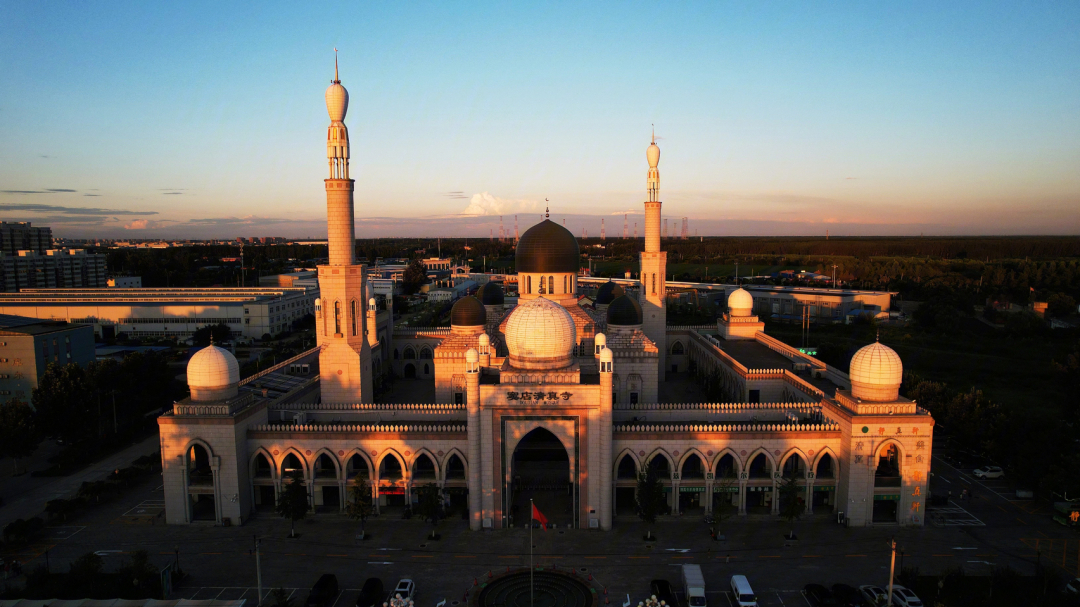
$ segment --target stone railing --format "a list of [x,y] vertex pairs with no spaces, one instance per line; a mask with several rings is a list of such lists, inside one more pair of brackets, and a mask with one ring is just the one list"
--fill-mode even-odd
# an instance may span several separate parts
[[859,403],[854,406],[854,413],[861,415],[897,415],[904,414],[908,415],[920,413],[919,409],[913,401],[908,403],[895,403],[879,404]]
[[304,433],[351,432],[390,433],[459,433],[466,432],[467,425],[463,423],[421,424],[406,423],[402,424],[377,424],[261,424],[250,427],[252,431],[259,432]]
[[841,427],[836,423],[828,420],[824,423],[806,424],[774,423],[698,424],[662,423],[657,424],[641,423],[631,423],[615,425],[614,432],[662,432],[666,433],[679,432],[806,432],[839,431]]
[[368,403],[284,403],[279,406],[270,406],[274,410],[305,411],[353,411],[368,412],[407,411],[413,413],[445,413],[462,411],[466,410],[466,405],[462,404],[390,404]]
[[240,395],[235,398],[225,401],[221,401],[210,404],[180,403],[173,404],[173,415],[180,416],[228,416],[248,406],[254,402],[255,396],[249,393]]
[[758,332],[755,336],[756,341],[787,358],[794,359],[793,362],[803,362],[810,365],[817,370],[824,370],[826,367],[825,363],[777,339],[767,335],[763,332]]
[[409,327],[394,327],[394,337],[414,337],[421,333],[428,335],[451,335],[451,327]]
[[266,375],[277,371],[299,360],[315,354],[321,349],[321,346],[317,346],[282,362],[278,363],[240,381],[239,385],[243,386]]
[[692,331],[711,330],[715,331],[717,328],[715,324],[710,325],[686,325],[672,326],[670,325],[666,326],[666,331]]
[[799,376],[790,371],[785,371],[784,376],[785,382],[791,384],[805,393],[819,397],[824,397],[825,395],[824,391],[811,384]]
[[748,369],[720,348],[718,344],[705,337],[700,334],[691,333],[691,341],[698,341],[700,346],[707,349],[711,353],[719,358],[721,362],[744,375],[748,373]]
[[801,403],[633,403],[618,403],[613,405],[613,410],[640,411],[644,412],[667,410],[694,410],[720,414],[768,411],[773,412],[790,412],[808,415],[818,412],[821,408]]

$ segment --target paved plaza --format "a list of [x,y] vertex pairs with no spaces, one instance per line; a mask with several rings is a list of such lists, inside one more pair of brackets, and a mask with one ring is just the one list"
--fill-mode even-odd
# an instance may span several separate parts
[[[945,519],[917,529],[886,526],[846,529],[830,515],[814,515],[794,523],[799,541],[785,542],[786,523],[768,515],[728,519],[718,526],[726,540],[714,542],[700,517],[670,518],[652,526],[657,541],[642,541],[647,527],[635,518],[619,517],[612,532],[565,529],[533,530],[535,565],[572,569],[607,586],[610,604],[623,605],[628,593],[634,604],[646,596],[651,579],[664,578],[677,585],[680,564],[700,563],[707,579],[710,604],[726,605],[725,584],[731,574],[747,574],[764,605],[805,604],[799,591],[806,583],[886,584],[889,564],[888,540],[894,535],[902,552],[896,566],[918,567],[924,575],[962,567],[970,575],[987,574],[992,567],[1008,565],[1027,575],[1035,571],[1036,561],[1077,575],[1080,538],[1050,521],[1049,505],[1015,499],[1000,480],[982,483],[935,457],[934,492],[953,490],[953,502],[941,511]],[[370,540],[356,541],[359,524],[339,515],[315,515],[297,523],[298,537],[290,540],[288,521],[264,513],[241,527],[163,526],[161,483],[155,479],[65,525],[50,526],[44,540],[16,554],[5,554],[35,565],[45,562],[45,550],[52,570],[65,570],[72,560],[90,551],[102,553],[110,570],[135,550],[147,550],[156,564],[164,566],[177,554],[188,579],[173,593],[173,598],[213,599],[256,598],[254,538],[261,538],[264,591],[282,586],[302,599],[320,573],[336,573],[343,590],[336,606],[352,605],[366,577],[381,577],[388,588],[401,577],[412,577],[418,585],[418,604],[433,605],[446,597],[450,606],[489,573],[529,564],[529,529],[471,532],[460,518],[439,523],[440,541],[426,540],[431,524],[390,513],[367,522]],[[959,501],[962,488],[973,488],[974,499]]]

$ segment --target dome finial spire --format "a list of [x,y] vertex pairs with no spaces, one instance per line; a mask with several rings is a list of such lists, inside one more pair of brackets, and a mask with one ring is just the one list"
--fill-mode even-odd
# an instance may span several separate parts
[[[550,214],[549,213],[549,204],[546,204],[545,211],[545,219],[549,218]],[[546,197],[544,202],[548,203],[549,201]]]
[[651,142],[654,146],[655,144],[655,126],[653,123],[652,128],[652,137]]
[[340,81],[338,67],[338,50],[335,46],[334,50],[335,52],[335,75],[333,83],[340,84]]

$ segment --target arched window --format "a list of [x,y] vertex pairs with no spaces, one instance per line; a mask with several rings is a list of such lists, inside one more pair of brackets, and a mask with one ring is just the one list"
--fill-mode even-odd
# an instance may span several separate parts
[[413,467],[413,480],[424,479],[436,480],[436,469],[433,461],[427,454],[420,454],[414,462]]
[[680,355],[684,354],[684,348],[681,342],[675,342],[671,350],[672,355]]
[[406,347],[404,351],[404,359],[411,360],[416,358],[416,354],[412,347]]
[[423,359],[428,360],[432,359],[432,352],[429,348],[425,347],[420,351],[419,359]]
[[424,369],[423,371],[424,375],[426,375],[430,374],[430,368],[429,364],[425,363],[424,365]]
[[544,276],[540,277],[539,289],[538,293],[541,294],[545,294],[547,293],[546,284],[546,280]]
[[358,325],[359,309],[358,302],[354,299],[351,303],[351,335],[355,337],[358,333]]
[[636,463],[630,455],[624,455],[622,459],[619,461],[617,473],[617,479],[626,480],[632,480],[637,478],[637,470]]
[[529,277],[526,277],[526,293],[531,294],[532,290],[532,283],[531,276],[527,276]]
[[554,277],[549,275],[548,279],[549,285],[549,294],[554,294],[556,293]]
[[566,293],[570,293],[568,284],[569,278],[568,276],[564,276],[563,285],[563,292]]
[[335,333],[336,336],[342,333],[341,324],[341,317],[342,313],[340,301],[335,301],[334,306]]
[[656,275],[654,272],[652,275],[651,288],[651,292],[652,294],[656,294]]

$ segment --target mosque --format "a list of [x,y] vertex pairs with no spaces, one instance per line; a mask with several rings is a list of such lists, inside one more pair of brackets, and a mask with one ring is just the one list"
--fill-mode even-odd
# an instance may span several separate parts
[[[715,326],[668,327],[665,304],[666,255],[660,242],[659,146],[649,144],[644,250],[640,255],[640,289],[635,294],[609,282],[584,306],[578,288],[580,254],[575,236],[547,218],[524,232],[516,247],[517,302],[495,281],[453,305],[449,330],[394,327],[392,306],[375,301],[363,266],[354,259],[354,182],[349,173],[348,95],[336,74],[325,94],[330,120],[327,137],[329,260],[317,269],[321,297],[316,302],[317,348],[245,379],[233,354],[213,344],[192,356],[186,372],[191,394],[159,418],[167,523],[240,525],[260,511],[271,511],[284,482],[297,473],[303,478],[315,513],[341,513],[356,476],[366,477],[379,512],[387,515],[414,503],[418,486],[434,484],[474,531],[524,525],[530,497],[557,526],[605,530],[634,516],[637,476],[646,466],[660,477],[671,516],[701,513],[777,517],[796,498],[807,514],[826,515],[850,526],[923,524],[934,421],[926,410],[899,394],[903,366],[895,351],[878,342],[856,352],[846,373],[766,335],[747,290],[734,290]],[[430,403],[376,403],[373,385],[382,374],[435,385]],[[677,402],[680,384],[710,395],[699,402]]]

